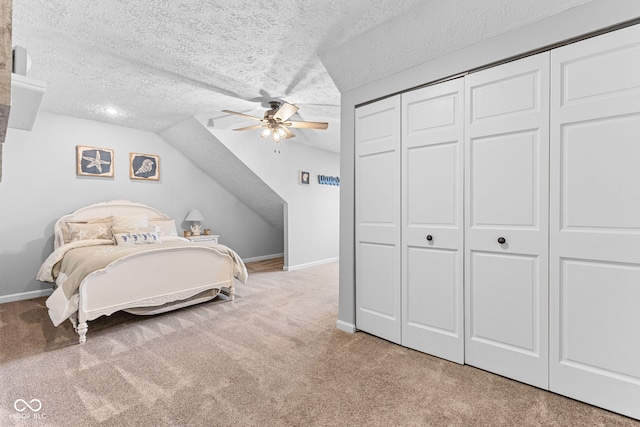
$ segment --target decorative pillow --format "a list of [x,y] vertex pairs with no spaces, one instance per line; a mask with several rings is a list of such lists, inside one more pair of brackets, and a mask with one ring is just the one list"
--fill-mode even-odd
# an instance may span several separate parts
[[147,214],[139,214],[137,215],[113,215],[113,227],[119,229],[124,229],[130,231],[135,231],[142,227],[148,227]]
[[154,231],[158,233],[161,238],[167,236],[178,236],[175,220],[171,219],[148,219],[148,225],[154,227]]
[[141,233],[119,233],[113,234],[117,245],[128,245],[149,244],[162,243],[157,233],[153,232],[143,232]]
[[111,228],[105,223],[69,223],[68,225],[70,237],[70,242],[81,241],[79,240],[102,239],[112,239]]
[[115,236],[115,234],[132,233],[139,233],[156,232],[155,227],[151,226],[148,226],[144,227],[138,227],[133,229],[125,228],[120,228],[112,227],[111,231]]
[[[60,227],[62,233],[63,239],[63,243],[66,244],[71,242],[71,236],[69,230],[69,225],[73,223],[71,223],[67,222],[65,226],[65,224],[61,224]],[[78,223],[74,223],[72,224],[76,224]]]
[[71,221],[67,221],[65,227],[65,224],[61,224],[60,228],[63,236],[63,240],[64,244],[70,243],[72,240],[71,234],[69,228],[71,225],[82,224],[103,224],[110,228],[112,221],[112,216],[101,218],[88,221],[79,221],[75,222]]

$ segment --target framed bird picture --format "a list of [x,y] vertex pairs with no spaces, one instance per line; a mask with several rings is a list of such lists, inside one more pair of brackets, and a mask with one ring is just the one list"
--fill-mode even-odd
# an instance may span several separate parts
[[130,152],[130,179],[147,180],[159,180],[160,176],[160,159],[158,155],[136,153]]
[[76,171],[77,175],[81,176],[114,177],[114,150],[112,149],[94,147],[78,145],[76,148]]

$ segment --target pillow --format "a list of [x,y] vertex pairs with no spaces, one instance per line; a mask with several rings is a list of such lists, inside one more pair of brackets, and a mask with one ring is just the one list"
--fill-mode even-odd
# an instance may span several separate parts
[[111,227],[104,223],[69,223],[68,225],[70,237],[70,242],[95,239],[112,239]]
[[153,232],[131,233],[119,233],[113,234],[117,245],[125,246],[130,245],[149,244],[162,243],[157,233]]
[[146,226],[148,227],[137,227],[133,229],[129,228],[120,228],[112,227],[111,230],[114,235],[116,234],[131,233],[137,233],[156,232],[155,227],[151,226]]
[[139,214],[137,215],[113,215],[113,227],[119,229],[123,229],[134,232],[141,227],[148,227],[147,214]]
[[111,227],[112,217],[108,215],[108,217],[101,218],[88,221],[67,221],[63,224],[59,225],[61,230],[63,238],[63,243],[66,244],[71,242],[72,240],[71,234],[69,230],[70,225],[81,224],[104,224],[109,227]]
[[167,236],[178,236],[175,220],[171,219],[148,219],[148,225],[154,227],[154,231],[158,233],[161,238]]

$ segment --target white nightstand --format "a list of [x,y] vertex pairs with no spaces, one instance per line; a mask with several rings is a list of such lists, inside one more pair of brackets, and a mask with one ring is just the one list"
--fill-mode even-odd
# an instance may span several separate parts
[[200,235],[198,236],[194,236],[188,237],[189,240],[193,242],[205,242],[209,243],[218,244],[219,235]]

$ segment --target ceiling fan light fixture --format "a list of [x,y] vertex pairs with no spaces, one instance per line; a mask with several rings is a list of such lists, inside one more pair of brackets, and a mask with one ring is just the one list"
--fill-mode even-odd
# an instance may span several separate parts
[[271,136],[272,132],[270,128],[271,127],[265,126],[261,132],[260,135],[261,137],[266,139],[267,138],[270,136]]
[[222,110],[223,112],[240,116],[261,122],[263,123],[234,129],[236,131],[241,131],[255,129],[261,129],[260,136],[265,139],[271,137],[275,144],[284,139],[289,139],[296,135],[288,128],[327,129],[329,123],[323,122],[295,121],[288,121],[300,108],[296,106],[285,102],[273,101],[268,104],[272,108],[265,112],[263,118],[245,114],[229,110]]

